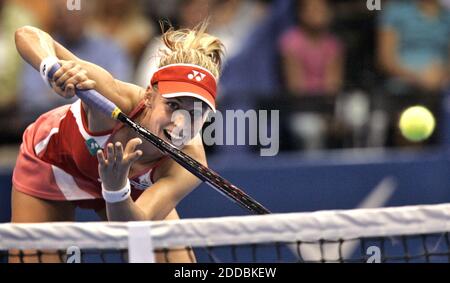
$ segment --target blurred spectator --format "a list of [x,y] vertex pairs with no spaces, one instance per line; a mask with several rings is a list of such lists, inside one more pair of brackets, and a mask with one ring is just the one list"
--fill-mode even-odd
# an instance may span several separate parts
[[24,25],[33,24],[33,18],[24,8],[10,0],[0,0],[0,62],[1,66],[0,71],[0,127],[3,131],[0,131],[0,139],[1,143],[17,142],[19,133],[17,129],[18,125],[15,124],[16,104],[17,92],[19,83],[18,76],[23,66],[23,63],[15,48],[14,39],[14,33],[16,29]]
[[412,0],[410,1],[394,1],[384,6],[380,20],[378,57],[381,68],[388,77],[388,90],[396,95],[407,92],[410,86],[421,90],[434,92],[441,90],[448,79],[449,61],[450,23],[450,12],[443,8],[438,0]]
[[329,32],[329,25],[332,17],[330,9],[326,0],[298,0],[298,25],[287,30],[282,36],[280,42],[280,48],[282,60],[283,73],[288,91],[295,95],[308,94],[336,94],[340,89],[342,85],[343,75],[343,54],[341,44],[337,37],[333,35]]
[[[131,62],[125,51],[124,51],[111,40],[97,35],[88,34],[87,18],[90,12],[85,9],[78,11],[70,11],[65,8],[66,0],[54,0],[55,29],[54,38],[76,55],[81,58],[99,65],[109,71],[117,78],[126,81],[131,79],[132,71]],[[32,122],[35,118],[44,112],[55,107],[72,102],[73,101],[64,99],[54,93],[45,84],[42,80],[38,72],[28,65],[26,65],[21,77],[21,82],[26,82],[21,85],[20,102],[20,108],[25,125]]]
[[412,144],[406,141],[401,135],[397,125],[400,112],[405,108],[414,104],[423,104],[430,108],[437,118],[437,128],[432,137],[425,142],[432,145],[439,138],[441,126],[440,114],[441,106],[441,95],[444,88],[448,83],[450,67],[449,63],[450,41],[450,12],[442,6],[439,0],[416,0],[412,1],[393,1],[384,6],[379,22],[378,47],[378,59],[381,70],[386,76],[386,82],[384,88],[388,95],[397,95],[396,99],[388,96],[384,98],[385,102],[382,108],[390,115],[387,142],[387,146],[412,146]]
[[[294,16],[293,9],[293,0],[261,1],[253,1],[257,11],[261,11],[257,22],[248,30],[246,35],[241,38],[240,46],[236,52],[232,57],[227,57],[223,69],[219,89],[219,96],[220,102],[218,108],[223,112],[228,109],[238,109],[242,110],[257,109],[261,98],[270,96],[271,98],[279,91],[280,83],[279,76],[277,44],[280,35],[286,28],[292,25]],[[220,146],[215,148],[215,153],[225,156],[238,155],[244,154],[254,148],[241,146]]]
[[177,15],[180,2],[182,3],[186,0],[163,0],[165,1],[157,0],[140,0],[145,1],[145,5],[142,7],[144,11],[148,18],[152,19],[153,22],[157,22],[162,19],[166,19],[172,22],[176,22]]
[[35,25],[44,30],[50,32],[53,27],[54,22],[53,8],[52,8],[54,0],[41,0],[37,1],[23,0],[12,0],[16,3],[20,4],[20,6],[25,8],[29,13],[32,13],[35,20]]
[[255,108],[258,101],[261,97],[273,97],[274,93],[278,92],[281,86],[280,80],[278,42],[281,35],[286,29],[295,23],[295,6],[293,0],[275,0],[269,7],[267,15],[249,34],[243,41],[243,45],[241,49],[233,58],[229,58],[223,69],[220,92],[225,100],[222,104],[223,109],[242,109]]
[[250,33],[261,21],[267,13],[267,6],[264,1],[250,0],[216,0],[211,7],[211,23],[209,28],[209,32],[220,38],[224,44],[226,49],[226,55],[225,60],[228,60],[234,57],[240,52]]
[[[159,36],[152,39],[151,42],[147,45],[138,65],[135,75],[135,80],[136,84],[142,87],[146,87],[149,83],[152,75],[155,72],[159,65],[159,50],[164,47],[160,37]],[[188,28],[193,27],[198,24],[203,20],[208,17],[209,11],[209,0],[184,0],[176,6],[177,10],[175,14],[177,19],[177,22],[180,28]]]
[[[208,32],[220,38],[224,44],[226,49],[226,54],[225,61],[237,54],[240,50],[250,30],[252,30],[262,17],[264,13],[259,1],[227,0],[184,0],[179,3],[177,14],[177,23],[180,28],[191,28],[197,25],[206,19],[210,20]],[[151,41],[143,55],[136,73],[136,83],[141,86],[146,86],[159,63],[157,54],[162,45],[159,37]]]
[[137,0],[98,0],[96,7],[96,11],[91,28],[96,31],[104,35],[112,38],[128,52],[129,56],[133,59],[133,63],[136,65],[145,48],[145,47],[154,35],[154,29],[152,24],[146,18],[141,8],[142,8],[141,3]]
[[[341,41],[328,30],[333,16],[327,0],[298,0],[297,5],[297,25],[286,30],[282,35],[279,42],[282,66],[282,72],[289,96],[284,99],[292,100],[299,96],[324,95],[335,95],[340,92],[343,82],[344,61]],[[307,110],[291,108],[292,113],[285,113],[291,144],[287,146],[296,149],[301,148],[307,150],[319,149],[327,147],[327,142],[330,131],[336,128],[333,117],[333,107],[328,111],[320,110],[321,101],[315,101],[315,106]]]
[[450,0],[440,0],[441,4],[447,9],[450,9]]
[[211,0],[183,0],[178,2],[178,5],[176,11],[176,17],[177,25],[181,28],[191,28],[199,24],[208,17],[211,9],[211,5],[214,5],[215,0],[209,1]]

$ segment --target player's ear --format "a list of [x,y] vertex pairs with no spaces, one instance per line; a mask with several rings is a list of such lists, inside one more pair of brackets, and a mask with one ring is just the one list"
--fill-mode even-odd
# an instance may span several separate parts
[[149,85],[146,90],[145,99],[145,104],[147,107],[151,107],[155,104],[155,100],[159,97],[157,96],[158,92],[158,88],[157,85],[152,85],[154,86]]
[[148,108],[152,108],[152,103],[151,98],[147,97],[145,99],[145,106]]
[[145,97],[145,106],[151,108],[152,106],[152,98],[154,95],[153,89],[151,85],[149,85],[146,90]]

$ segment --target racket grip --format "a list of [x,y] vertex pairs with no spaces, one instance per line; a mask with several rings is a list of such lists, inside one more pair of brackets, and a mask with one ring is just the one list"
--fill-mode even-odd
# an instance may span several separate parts
[[[112,102],[108,99],[93,89],[89,90],[82,90],[76,89],[75,91],[77,96],[86,104],[90,107],[97,110],[106,115],[115,119],[120,111],[118,107]],[[50,70],[48,73],[48,78],[51,79],[55,73],[61,66],[57,63],[50,68]]]

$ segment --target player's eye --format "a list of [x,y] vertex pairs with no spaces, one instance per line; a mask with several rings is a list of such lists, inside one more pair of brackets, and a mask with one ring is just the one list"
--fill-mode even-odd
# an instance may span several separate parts
[[169,108],[171,111],[175,111],[179,109],[180,107],[180,106],[177,102],[169,101],[166,103]]

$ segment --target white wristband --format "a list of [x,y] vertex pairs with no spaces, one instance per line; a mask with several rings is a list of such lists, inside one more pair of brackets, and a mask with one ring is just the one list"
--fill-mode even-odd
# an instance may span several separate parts
[[50,85],[50,79],[48,78],[48,74],[52,67],[57,63],[58,63],[58,58],[54,57],[53,55],[42,60],[41,64],[40,65],[40,72],[41,76],[45,83]]
[[131,193],[131,189],[129,180],[127,178],[127,182],[125,186],[121,189],[117,191],[109,191],[104,188],[103,183],[102,184],[102,195],[106,202],[109,203],[115,203],[127,200]]

